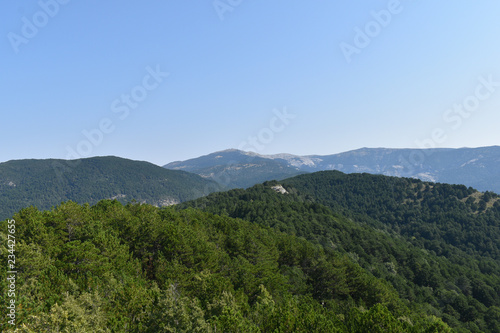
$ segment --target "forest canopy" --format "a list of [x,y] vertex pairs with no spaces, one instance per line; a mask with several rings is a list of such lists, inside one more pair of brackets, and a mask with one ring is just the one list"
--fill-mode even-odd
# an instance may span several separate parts
[[[389,284],[367,272],[347,255],[324,249],[305,240],[242,220],[219,216],[191,209],[158,208],[145,204],[123,205],[116,201],[106,200],[92,206],[67,202],[49,211],[40,211],[32,207],[21,210],[13,218],[16,222],[16,246],[18,278],[16,327],[19,332],[261,332],[365,332],[368,328],[386,332],[445,332],[450,330],[441,319],[410,307],[410,302],[403,300]],[[3,269],[1,303],[6,302],[6,277]],[[1,331],[10,332],[14,329],[3,321]],[[2,259],[9,252],[2,241]],[[4,220],[1,237],[6,239]],[[2,318],[7,310],[2,306]]]

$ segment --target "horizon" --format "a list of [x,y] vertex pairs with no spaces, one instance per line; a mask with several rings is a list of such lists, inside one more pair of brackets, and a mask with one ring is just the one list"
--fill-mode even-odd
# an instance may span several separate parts
[[500,33],[497,15],[500,3],[493,2],[478,4],[465,1],[450,4],[391,0],[362,3],[288,3],[283,0],[271,3],[233,2],[222,9],[210,1],[195,5],[183,2],[135,3],[88,1],[84,3],[58,0],[29,0],[22,3],[8,2],[0,14],[1,42],[4,58],[0,87],[4,93],[0,161],[36,158],[71,159],[111,155],[162,165],[166,161],[184,160],[232,147],[268,155],[280,153],[326,155],[354,150],[364,146],[405,148],[440,147],[480,147],[500,144],[500,133],[496,128],[500,120],[500,46],[493,42]]
[[44,158],[29,158],[15,159],[4,161],[0,161],[1,164],[13,161],[34,160],[55,160],[72,161],[82,159],[102,158],[107,157],[112,157],[134,161],[150,163],[160,167],[163,167],[171,163],[179,162],[183,162],[218,153],[232,151],[236,151],[248,154],[255,154],[259,156],[265,156],[288,155],[296,157],[323,157],[342,154],[365,149],[374,150],[380,149],[393,150],[449,150],[472,149],[491,148],[500,147],[500,145],[493,145],[489,146],[469,147],[447,147],[425,148],[412,148],[374,147],[362,147],[351,150],[328,154],[314,154],[300,155],[286,152],[262,154],[252,151],[246,151],[235,148],[231,148],[215,151],[181,160],[173,160],[165,163],[159,164],[147,160],[135,159],[117,155],[98,155],[74,159]]

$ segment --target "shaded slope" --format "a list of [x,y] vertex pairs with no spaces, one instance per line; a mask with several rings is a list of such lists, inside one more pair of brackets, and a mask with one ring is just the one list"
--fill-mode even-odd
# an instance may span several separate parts
[[58,160],[21,160],[11,161],[0,164],[0,219],[4,219],[20,209],[34,204],[41,209],[47,209],[64,201],[71,200],[80,203],[95,203],[102,199],[115,198],[123,202],[135,200],[161,206],[177,203],[199,197],[220,189],[220,185],[196,175],[181,171],[174,171],[165,169],[147,162],[134,161],[115,157],[98,157],[72,161]]

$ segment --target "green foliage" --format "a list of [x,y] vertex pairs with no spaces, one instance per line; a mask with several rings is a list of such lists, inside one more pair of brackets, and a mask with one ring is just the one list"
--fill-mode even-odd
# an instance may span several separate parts
[[312,197],[315,202],[320,203],[345,216],[365,222],[377,228],[383,228],[414,240],[414,244],[434,252],[438,255],[446,257],[468,253],[500,260],[500,230],[498,226],[500,219],[499,196],[491,192],[481,193],[461,185],[425,183],[415,179],[399,178],[365,174],[345,174],[333,171],[299,176],[287,180],[283,183],[299,190],[302,195]]
[[71,200],[80,203],[94,204],[103,199],[115,198],[124,203],[132,201],[145,202],[159,206],[191,200],[215,191],[221,190],[221,186],[200,176],[182,171],[168,170],[150,163],[135,161],[114,157],[97,157],[72,161],[58,160],[22,160],[5,162],[0,164],[0,219],[8,218],[21,209],[30,206],[34,206],[40,209],[48,209],[65,201]]
[[173,284],[168,289],[160,294],[157,304],[154,308],[154,312],[151,316],[148,331],[153,332],[177,332],[181,333],[198,332],[212,332],[211,327],[206,321],[204,317],[204,312],[197,300],[181,296],[179,292]]
[[[129,204],[125,206],[116,201],[104,200],[92,207],[68,202],[44,213],[29,207],[14,215],[16,221],[18,285],[16,328],[18,332],[318,332],[351,332],[375,323],[381,327],[398,327],[407,322],[417,333],[434,324],[435,319],[419,309],[410,309],[391,286],[363,269],[346,254],[324,249],[305,240],[242,220],[218,216],[192,209],[158,208],[145,204]],[[14,330],[2,320],[0,330],[7,332]],[[2,281],[0,293],[4,303],[6,284]],[[0,252],[3,262],[7,254],[4,241]],[[5,239],[5,222],[1,222],[0,236]],[[497,315],[492,309],[489,313],[494,326]],[[369,315],[360,315],[356,310],[365,308]],[[6,307],[1,307],[0,316],[5,319]],[[395,318],[407,318],[405,322]]]
[[[308,291],[317,298],[332,294],[345,300],[351,297],[356,300],[362,297],[366,307],[390,301],[391,294],[380,292],[388,282],[397,292],[397,297],[407,301],[412,309],[442,318],[457,330],[478,330],[495,333],[496,321],[490,309],[500,306],[500,197],[490,192],[482,194],[464,186],[425,183],[418,180],[359,174],[347,175],[333,171],[299,176],[280,182],[272,181],[247,189],[217,193],[183,204],[178,208],[195,207],[211,213],[244,219],[263,226],[305,238],[314,243],[322,246],[327,253],[340,253],[369,273],[362,278],[355,273],[350,273],[358,279],[335,280],[331,275],[337,270],[336,276],[350,276],[349,265],[343,265],[341,273],[331,262],[318,264],[316,272],[318,284],[305,286],[299,272],[293,270],[300,260],[292,261],[289,255],[297,259],[297,249],[289,248],[281,259],[289,265],[284,272],[295,290]],[[271,188],[282,184],[288,192],[282,195]],[[485,201],[486,209],[479,207],[480,200]]]
[[57,304],[51,307],[50,312],[43,312],[38,315],[31,315],[21,326],[20,332],[36,332],[51,331],[69,333],[78,332],[87,333],[104,333],[111,332],[106,326],[106,315],[102,309],[103,301],[101,296],[97,293],[90,294],[88,293],[83,293],[76,299],[72,296],[68,294],[63,301],[61,305]]

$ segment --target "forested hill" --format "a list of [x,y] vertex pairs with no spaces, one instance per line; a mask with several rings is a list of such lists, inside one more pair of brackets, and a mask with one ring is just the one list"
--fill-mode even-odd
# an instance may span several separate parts
[[467,252],[485,256],[500,260],[500,196],[492,192],[483,193],[466,186],[424,182],[415,179],[366,174],[346,174],[336,171],[325,171],[287,179],[283,184],[293,187],[305,195],[341,214],[369,223],[374,226],[387,229],[404,236],[419,245],[440,255],[445,255],[451,246]]
[[196,198],[222,188],[217,183],[204,179],[197,175],[181,171],[168,170],[146,162],[135,161],[114,157],[97,157],[70,161],[49,159],[45,160],[18,160],[0,163],[0,219],[5,219],[21,209],[33,205],[41,209],[47,209],[64,201],[71,200],[80,203],[95,203],[103,199],[114,198],[123,202],[134,200],[147,202],[158,206],[177,203]]
[[[0,302],[5,305],[15,298],[16,309],[14,326],[8,323],[7,306],[0,307],[0,331],[5,332],[70,332],[87,333],[120,332],[199,332],[208,333],[225,332],[248,333],[296,332],[311,333],[335,332],[339,333],[394,332],[422,333],[452,332],[448,326],[424,308],[401,298],[389,284],[360,267],[350,256],[331,249],[323,249],[304,240],[248,222],[214,215],[191,209],[177,211],[172,207],[159,208],[144,204],[129,204],[125,206],[116,201],[104,200],[93,207],[67,202],[46,213],[30,207],[14,215],[14,220],[0,222],[0,254],[6,264],[7,255],[14,251],[16,274],[15,297],[7,295],[7,269],[0,270]],[[14,228],[16,240],[15,251],[6,242]]]
[[418,180],[363,174],[344,174],[335,170],[298,176],[279,182],[269,182],[244,190],[235,190],[213,194],[182,205],[196,207],[215,214],[237,217],[284,232],[303,237],[328,249],[333,249],[346,254],[361,265],[366,271],[391,283],[401,297],[425,309],[426,313],[440,316],[458,332],[500,332],[500,266],[499,253],[500,205],[497,194],[481,193],[466,187],[422,182]]

